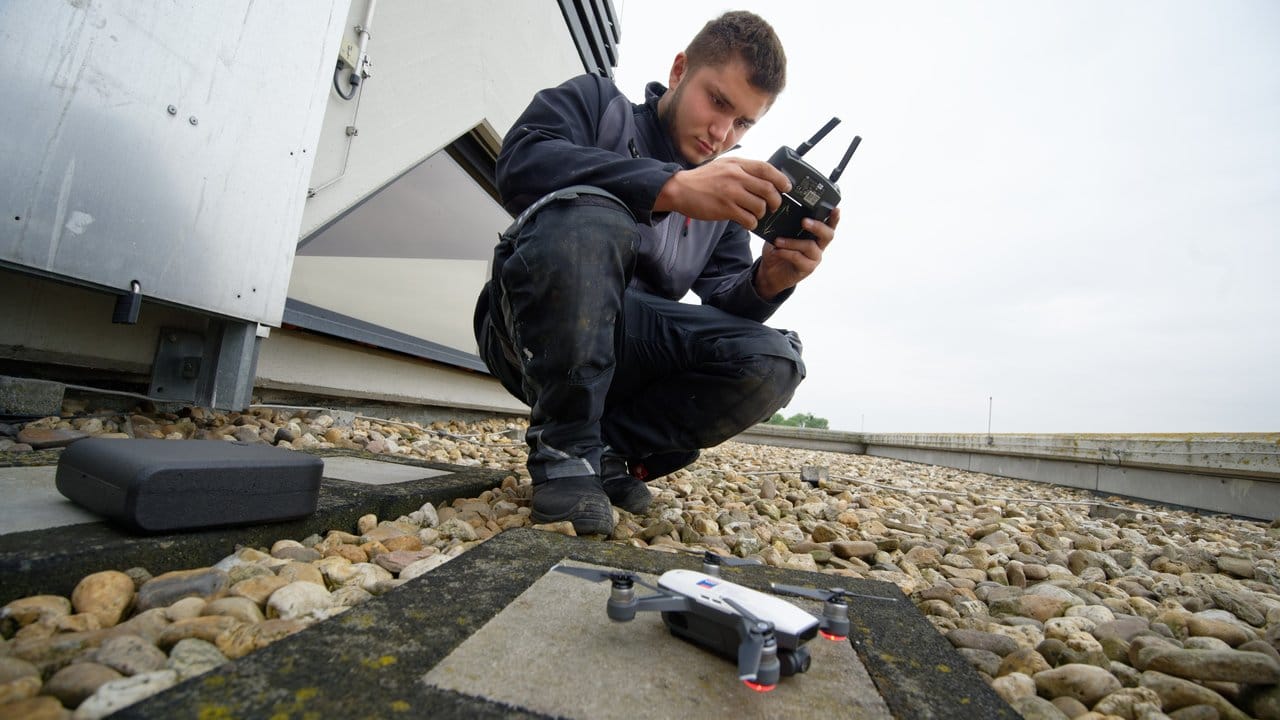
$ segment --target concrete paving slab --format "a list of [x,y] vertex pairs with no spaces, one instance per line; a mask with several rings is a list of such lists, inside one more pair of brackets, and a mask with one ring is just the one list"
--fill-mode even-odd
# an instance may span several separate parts
[[449,471],[430,468],[355,457],[333,457],[325,459],[323,477],[370,485],[379,485],[394,484],[425,479],[449,474]]
[[451,466],[396,457],[380,460],[367,453],[336,449],[308,451],[325,459],[361,459],[379,464],[400,466],[419,479],[380,485],[372,485],[327,478],[322,480],[316,512],[304,518],[269,524],[208,528],[184,532],[145,535],[113,525],[71,504],[57,492],[52,482],[61,450],[0,454],[0,562],[0,605],[27,595],[46,594],[69,595],[83,575],[107,569],[123,570],[140,565],[154,574],[210,565],[233,552],[237,546],[267,547],[280,538],[300,539],[333,529],[354,530],[357,519],[366,513],[393,519],[417,510],[425,503],[443,503],[459,497],[473,497],[499,484],[505,473],[479,468]]
[[51,466],[35,467],[12,467],[0,468],[0,527],[0,535],[26,531],[97,522],[102,518],[77,506],[58,492],[55,483],[56,468]]
[[[774,691],[761,694],[748,689],[737,678],[736,664],[671,635],[657,612],[639,613],[631,623],[612,623],[604,612],[611,588],[608,582],[593,583],[550,570],[423,677],[424,682],[440,688],[576,720],[629,720],[636,717],[638,708],[661,706],[660,716],[687,720],[768,719],[803,713],[815,717],[850,716],[872,720],[893,717],[850,643],[816,639],[807,643],[812,659],[810,671],[781,679]],[[808,611],[822,613],[819,604],[802,602]],[[658,576],[640,574],[649,584],[656,584]],[[605,568],[585,563],[565,563],[584,567]]]
[[[517,703],[448,690],[421,680],[564,559],[656,575],[678,567],[698,569],[699,559],[685,554],[670,554],[525,529],[507,531],[397,589],[120,712],[112,718],[267,717],[280,712],[291,717],[430,718],[442,720],[552,717],[517,698]],[[893,718],[1014,719],[1018,717],[892,584],[849,578],[840,583],[853,592],[900,598],[900,602],[866,602],[852,608],[850,641],[881,699]],[[778,568],[746,567],[724,569],[725,578],[763,591],[770,581],[822,587],[830,585],[830,576]],[[641,687],[630,717],[680,717],[668,704],[676,693],[664,687]],[[575,708],[599,667],[593,667],[560,676],[557,708]],[[730,663],[713,658],[702,660],[715,670],[704,685],[740,688]],[[804,694],[772,717],[832,716],[813,713]],[[560,663],[568,652],[558,643],[527,662]],[[842,705],[834,717],[859,717],[858,705]],[[595,605],[583,623],[603,617],[603,602]],[[616,655],[628,652],[628,645],[611,648]],[[751,694],[760,702],[770,702],[769,695]],[[513,680],[504,670],[498,677]],[[495,643],[496,652],[509,650]]]

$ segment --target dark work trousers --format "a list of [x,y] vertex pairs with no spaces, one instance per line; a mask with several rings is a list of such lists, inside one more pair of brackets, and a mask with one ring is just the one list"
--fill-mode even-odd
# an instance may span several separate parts
[[602,448],[608,446],[624,457],[637,460],[656,453],[692,451],[717,445],[776,412],[788,402],[805,373],[798,336],[708,306],[685,304],[629,288],[639,238],[634,221],[624,206],[602,197],[585,195],[549,204],[538,211],[511,237],[504,235],[495,251],[492,277],[482,293],[474,317],[478,345],[486,365],[508,391],[531,406],[529,469],[535,484],[562,477],[599,474]]

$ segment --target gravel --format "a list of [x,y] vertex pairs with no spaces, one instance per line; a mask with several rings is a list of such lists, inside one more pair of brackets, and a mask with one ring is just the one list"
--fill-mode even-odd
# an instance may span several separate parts
[[[1100,499],[1076,490],[886,459],[729,442],[709,450],[691,467],[649,484],[655,501],[643,516],[621,512],[609,541],[668,552],[694,548],[758,559],[770,565],[890,582],[896,584],[1002,696],[1027,717],[1211,718],[1280,717],[1280,574],[1277,570],[1277,528],[1239,519],[1163,509],[1119,498]],[[0,442],[7,453],[81,436],[227,440],[301,449],[336,447],[508,472],[498,488],[395,518],[362,517],[357,525],[306,538],[281,538],[269,548],[235,548],[217,565],[156,575],[143,568],[87,575],[70,598],[40,596],[16,600],[0,610],[0,719],[57,698],[66,717],[98,717],[358,605],[440,565],[509,528],[531,526],[522,419],[417,424],[358,417],[346,426],[323,412],[261,407],[240,415],[190,408],[178,413],[86,413],[35,420]],[[570,523],[533,527],[572,535]],[[65,671],[73,663],[98,663],[89,670]]]

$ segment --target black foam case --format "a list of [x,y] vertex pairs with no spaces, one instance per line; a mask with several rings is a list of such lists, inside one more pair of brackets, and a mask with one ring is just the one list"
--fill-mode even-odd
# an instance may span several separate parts
[[61,453],[56,474],[57,491],[82,507],[138,530],[154,532],[287,520],[312,514],[316,509],[324,462],[318,457],[273,447],[207,440],[121,440],[88,438],[72,444]]

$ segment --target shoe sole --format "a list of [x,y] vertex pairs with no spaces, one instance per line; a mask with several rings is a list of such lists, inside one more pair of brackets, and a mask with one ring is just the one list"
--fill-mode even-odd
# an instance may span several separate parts
[[553,516],[542,513],[533,509],[529,517],[537,524],[543,524],[567,521],[572,522],[576,534],[581,535],[599,534],[604,535],[610,535],[614,528],[613,515],[611,511],[590,507],[589,498],[585,498],[568,512]]

